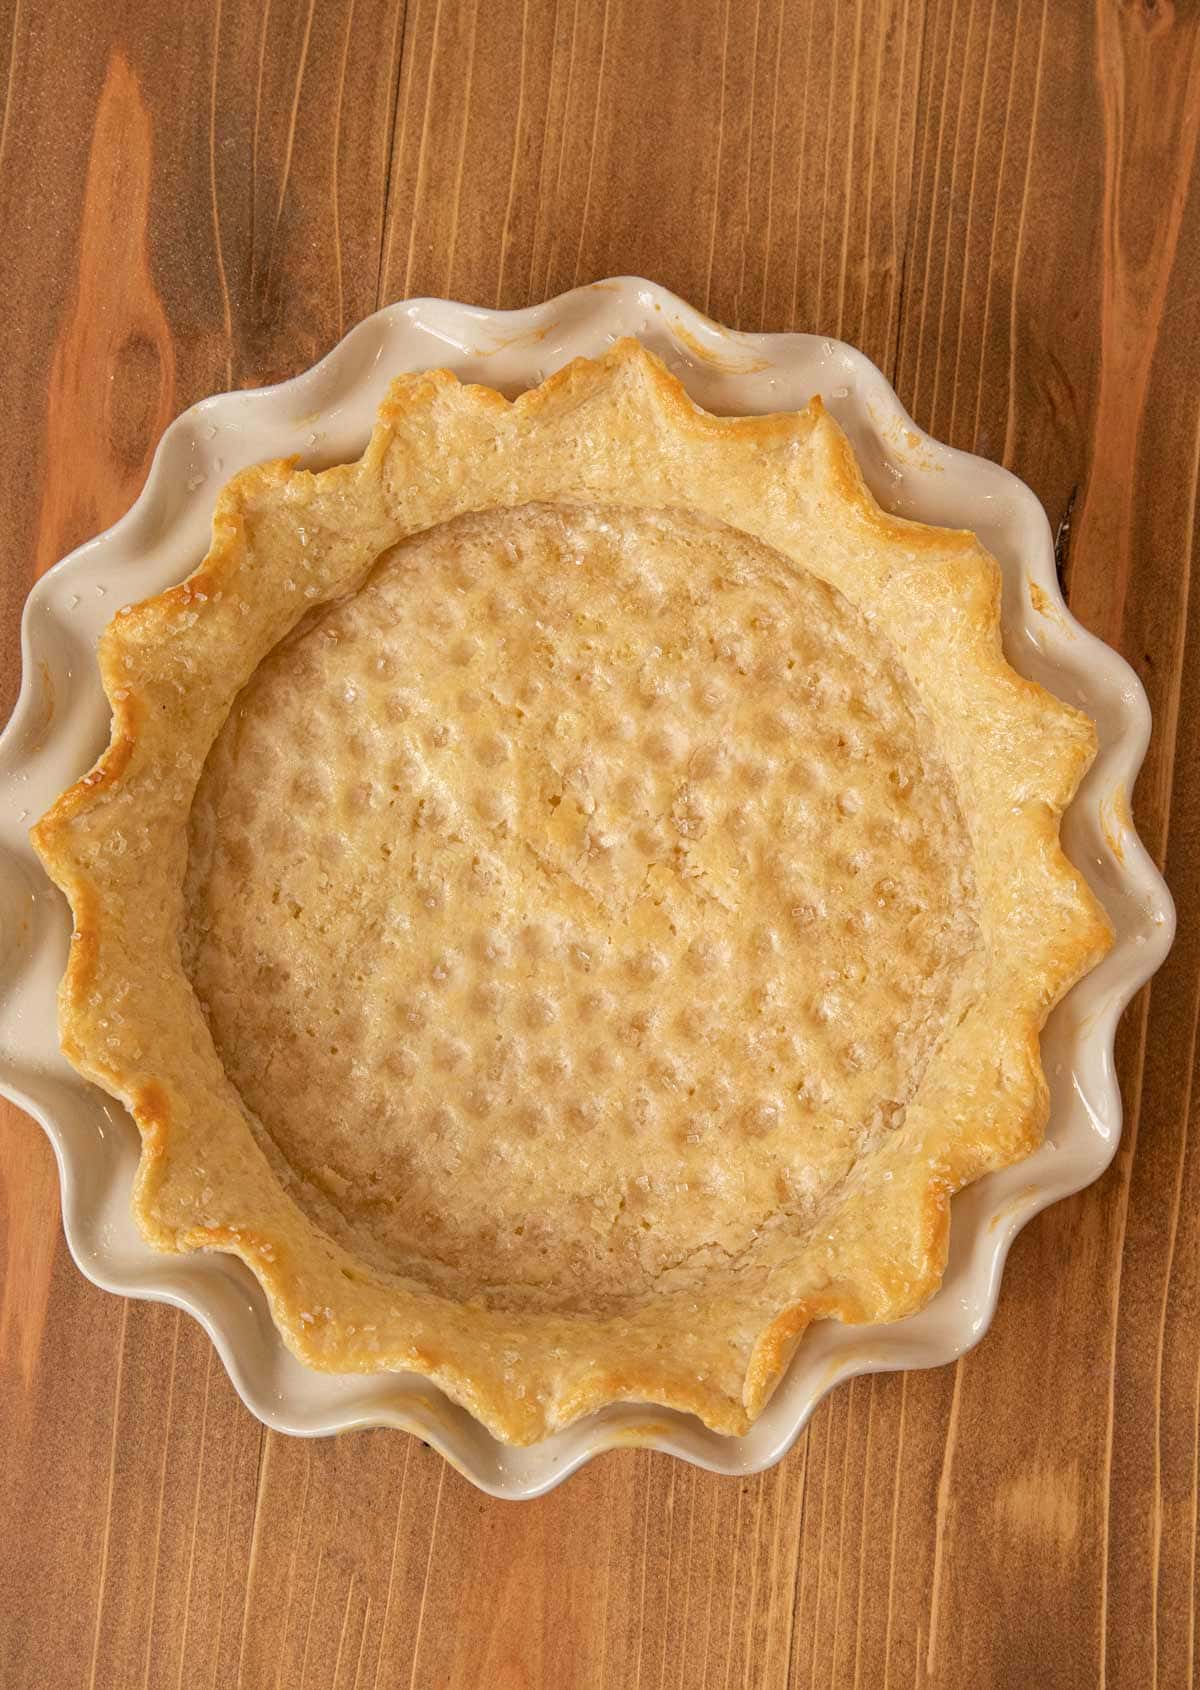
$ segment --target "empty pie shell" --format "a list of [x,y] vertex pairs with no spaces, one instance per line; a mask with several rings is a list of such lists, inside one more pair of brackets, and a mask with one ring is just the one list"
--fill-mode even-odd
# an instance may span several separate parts
[[1107,918],[1058,845],[1059,819],[1095,752],[1092,723],[1009,668],[1000,649],[998,569],[973,536],[889,517],[867,493],[847,441],[816,399],[800,414],[720,419],[699,409],[655,358],[630,339],[511,401],[440,371],[398,378],[360,461],[313,474],[279,461],[243,472],[219,496],[208,557],[185,583],[116,617],[99,648],[114,723],[110,748],[34,829],[36,849],[71,903],[76,928],[59,1002],[63,1049],[79,1071],[127,1104],[143,1138],[133,1210],[157,1248],[231,1251],[254,1270],[287,1345],[310,1366],[336,1371],[424,1373],[506,1442],[531,1443],[607,1402],[638,1399],[692,1411],[718,1432],[742,1433],[761,1411],[809,1321],[890,1322],[919,1308],[940,1283],[953,1191],[1040,1144],[1047,1108],[1037,1037],[1051,1006],[1109,946]]

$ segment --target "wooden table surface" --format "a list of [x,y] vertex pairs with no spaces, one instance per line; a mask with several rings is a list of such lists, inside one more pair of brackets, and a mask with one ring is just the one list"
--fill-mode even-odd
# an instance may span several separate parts
[[957,1367],[858,1381],[836,1392],[777,1471],[738,1483],[638,1451],[607,1455],[541,1502],[513,1506],[481,1497],[413,1438],[382,1432],[311,1444],[268,1434],[243,1410],[201,1330],[167,1308],[119,1301],[84,1282],[62,1244],[54,1163],[41,1133],[11,1107],[0,1122],[0,1682],[9,1690],[158,1687],[633,1687],[1177,1687],[1193,1684],[1200,1395],[1200,1177],[1192,1110],[1198,999],[1198,594],[1189,601],[1200,446],[1200,9],[1189,0],[208,0],[6,0],[0,10],[1,706],[18,686],[17,615],[33,576],[127,508],[169,417],[206,393],[298,373],[379,303],[420,293],[516,307],[608,273],[645,273],[738,327],[816,330],[853,341],[890,373],[916,419],[940,438],[1002,460],[1034,486],[1056,525],[1073,609],[1131,660],[1147,686],[1157,725],[1134,810],[1180,901],[1180,937],[1166,968],[1126,1015],[1118,1048],[1128,1127],[1109,1176],[1030,1225],[1013,1250],[993,1330]]

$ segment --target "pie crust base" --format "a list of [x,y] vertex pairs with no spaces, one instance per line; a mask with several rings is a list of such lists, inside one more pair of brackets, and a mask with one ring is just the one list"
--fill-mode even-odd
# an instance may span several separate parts
[[941,1280],[952,1191],[1036,1147],[1047,1113],[1037,1036],[1051,1006],[1109,945],[1108,922],[1058,845],[1059,820],[1095,750],[1089,721],[1015,673],[1000,652],[998,569],[972,536],[888,517],[867,493],[848,443],[816,400],[800,415],[725,419],[703,413],[650,353],[628,340],[512,401],[438,371],[396,380],[362,460],[313,475],[281,462],[243,472],[219,496],[209,556],[184,584],[117,617],[99,649],[114,725],[109,750],[33,830],[42,861],[70,899],[76,927],[59,1003],[63,1049],[79,1069],[129,1106],[143,1137],[133,1209],[156,1247],[230,1250],[253,1268],[288,1346],[308,1364],[338,1371],[417,1370],[509,1442],[529,1443],[608,1402],[635,1398],[692,1411],[723,1433],[749,1427],[813,1318],[888,1322],[916,1310]]

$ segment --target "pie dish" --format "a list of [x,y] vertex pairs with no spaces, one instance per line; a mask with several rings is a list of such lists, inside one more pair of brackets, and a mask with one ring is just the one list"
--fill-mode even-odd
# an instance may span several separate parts
[[635,339],[563,368],[513,401],[440,370],[397,377],[362,458],[314,473],[282,460],[244,470],[218,496],[208,554],[186,582],[117,615],[99,646],[112,743],[33,830],[39,855],[72,904],[75,931],[60,999],[63,1050],[80,1071],[126,1105],[142,1133],[134,1213],[155,1248],[231,1252],[253,1270],[288,1348],[308,1366],[342,1373],[408,1371],[432,1380],[505,1443],[531,1444],[616,1401],[660,1403],[730,1435],[750,1428],[812,1321],[895,1322],[923,1306],[943,1274],[953,1192],[1037,1148],[1048,1110],[1037,1037],[1052,1006],[1110,944],[1109,919],[1059,845],[1059,820],[1096,750],[1088,717],[1015,672],[1000,649],[1000,572],[974,535],[887,514],[869,494],[848,441],[817,398],[801,413],[714,417]]
[[[1072,619],[1059,591],[1051,532],[1035,494],[998,465],[942,445],[913,424],[883,374],[853,347],[812,334],[743,335],[719,326],[656,283],[618,277],[512,313],[427,298],[396,303],[362,321],[317,365],[278,387],[218,395],[189,408],[165,431],[142,493],[124,518],[37,580],[24,610],[21,695],[0,740],[0,1090],[36,1118],[53,1145],[60,1173],[64,1237],[81,1272],[106,1291],[172,1304],[200,1323],[244,1403],[269,1427],[307,1437],[378,1425],[417,1434],[484,1491],[510,1500],[540,1495],[606,1449],[649,1447],[727,1475],[757,1472],[781,1458],[828,1391],[862,1373],[946,1364],[987,1332],[1011,1240],[1037,1211],[1097,1179],[1119,1144],[1122,1111],[1112,1063],[1115,1031],[1125,1006],[1166,955],[1175,926],[1170,896],[1130,821],[1129,801],[1151,731],[1146,696],[1129,665]],[[29,824],[95,759],[109,739],[111,708],[100,684],[94,646],[117,608],[161,592],[188,576],[209,545],[217,491],[235,470],[289,455],[316,469],[360,456],[393,372],[445,366],[514,397],[577,355],[595,357],[629,333],[654,350],[707,410],[739,415],[802,409],[816,392],[848,436],[875,499],[896,514],[975,532],[1002,568],[1002,646],[1016,670],[1084,710],[1096,723],[1099,753],[1062,821],[1063,845],[1103,902],[1116,934],[1112,949],[1052,1011],[1040,1040],[1051,1108],[1044,1144],[1022,1160],[976,1181],[953,1197],[949,1254],[940,1289],[915,1316],[881,1325],[814,1321],[772,1399],[745,1435],[726,1437],[683,1412],[617,1402],[526,1448],[502,1443],[428,1381],[414,1374],[330,1373],[307,1367],[284,1346],[258,1282],[240,1260],[219,1251],[164,1253],[145,1243],[130,1214],[141,1139],[124,1109],[65,1062],[55,1032],[55,995],[70,953],[68,903],[47,879],[28,838]]]

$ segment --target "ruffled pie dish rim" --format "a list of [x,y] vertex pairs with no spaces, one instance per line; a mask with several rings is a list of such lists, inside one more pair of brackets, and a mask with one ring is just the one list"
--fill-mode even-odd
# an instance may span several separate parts
[[[225,1257],[163,1257],[113,1233],[119,1186],[127,1199],[132,1145],[113,1105],[100,1104],[108,1167],[96,1156],[97,1099],[48,1051],[22,1075],[19,1036],[5,1088],[42,1120],[59,1153],[68,1241],[86,1273],[113,1289],[188,1306],[212,1334],[241,1393],[267,1423],[311,1433],[377,1423],[408,1425],[496,1495],[532,1495],[602,1448],[643,1442],[726,1471],[765,1466],[788,1446],[825,1388],[854,1372],[952,1359],[987,1325],[1006,1245],[1027,1215],[1101,1172],[1115,1146],[1120,1110],[1111,1075],[1111,1032],[1121,1008],[1169,941],[1170,901],[1133,835],[1124,801],[1144,747],[1148,716],[1140,689],[1122,661],[1072,623],[1056,590],[1048,528],[1032,494],[997,467],[938,446],[913,428],[878,372],[853,350],[811,337],[730,335],[649,283],[599,284],[521,313],[491,313],[429,300],[391,307],[361,325],[314,370],[278,388],[204,401],[168,429],[142,496],[126,519],[42,579],[31,598],[25,625],[25,687],[4,742],[2,770],[12,777],[29,820],[62,787],[46,779],[48,762],[62,768],[71,719],[63,698],[46,725],[45,688],[56,683],[52,631],[77,635],[85,603],[93,634],[120,604],[179,580],[199,559],[218,481],[245,464],[294,453],[332,463],[357,455],[388,377],[394,370],[449,366],[465,379],[515,392],[581,353],[597,354],[630,330],[675,367],[698,402],[726,414],[796,409],[816,390],[847,429],[874,492],[901,515],[979,531],[1004,568],[1004,644],[1015,667],[1097,718],[1102,749],[1063,830],[1067,847],[1105,902],[1118,937],[1113,952],[1056,1011],[1046,1035],[1046,1065],[1056,1097],[1048,1145],[1015,1167],[1016,1187],[970,1205],[956,1197],[948,1282],[922,1313],[889,1326],[811,1329],[781,1389],[751,1430],[734,1439],[707,1431],[682,1414],[634,1404],[605,1408],[526,1449],[505,1448],[422,1379],[321,1376],[273,1352],[266,1307]],[[43,896],[30,927],[41,925],[41,965],[22,976],[33,998],[15,1005],[19,1033],[48,978],[46,946],[62,961],[64,932]],[[107,572],[121,558],[121,593],[96,609],[77,587],[106,598]],[[93,688],[92,750],[99,749],[108,710]],[[72,1126],[53,1106],[53,1092],[75,1084]],[[957,1320],[936,1306],[959,1275]],[[79,661],[70,678],[86,687],[87,662]],[[830,1342],[830,1332],[853,1334],[855,1344]],[[1003,1187],[1007,1176],[993,1173],[981,1183]],[[74,755],[66,778],[91,760]],[[97,1193],[106,1234],[96,1235]],[[1103,995],[1086,988],[1111,975]],[[38,884],[24,849],[26,877]]]

